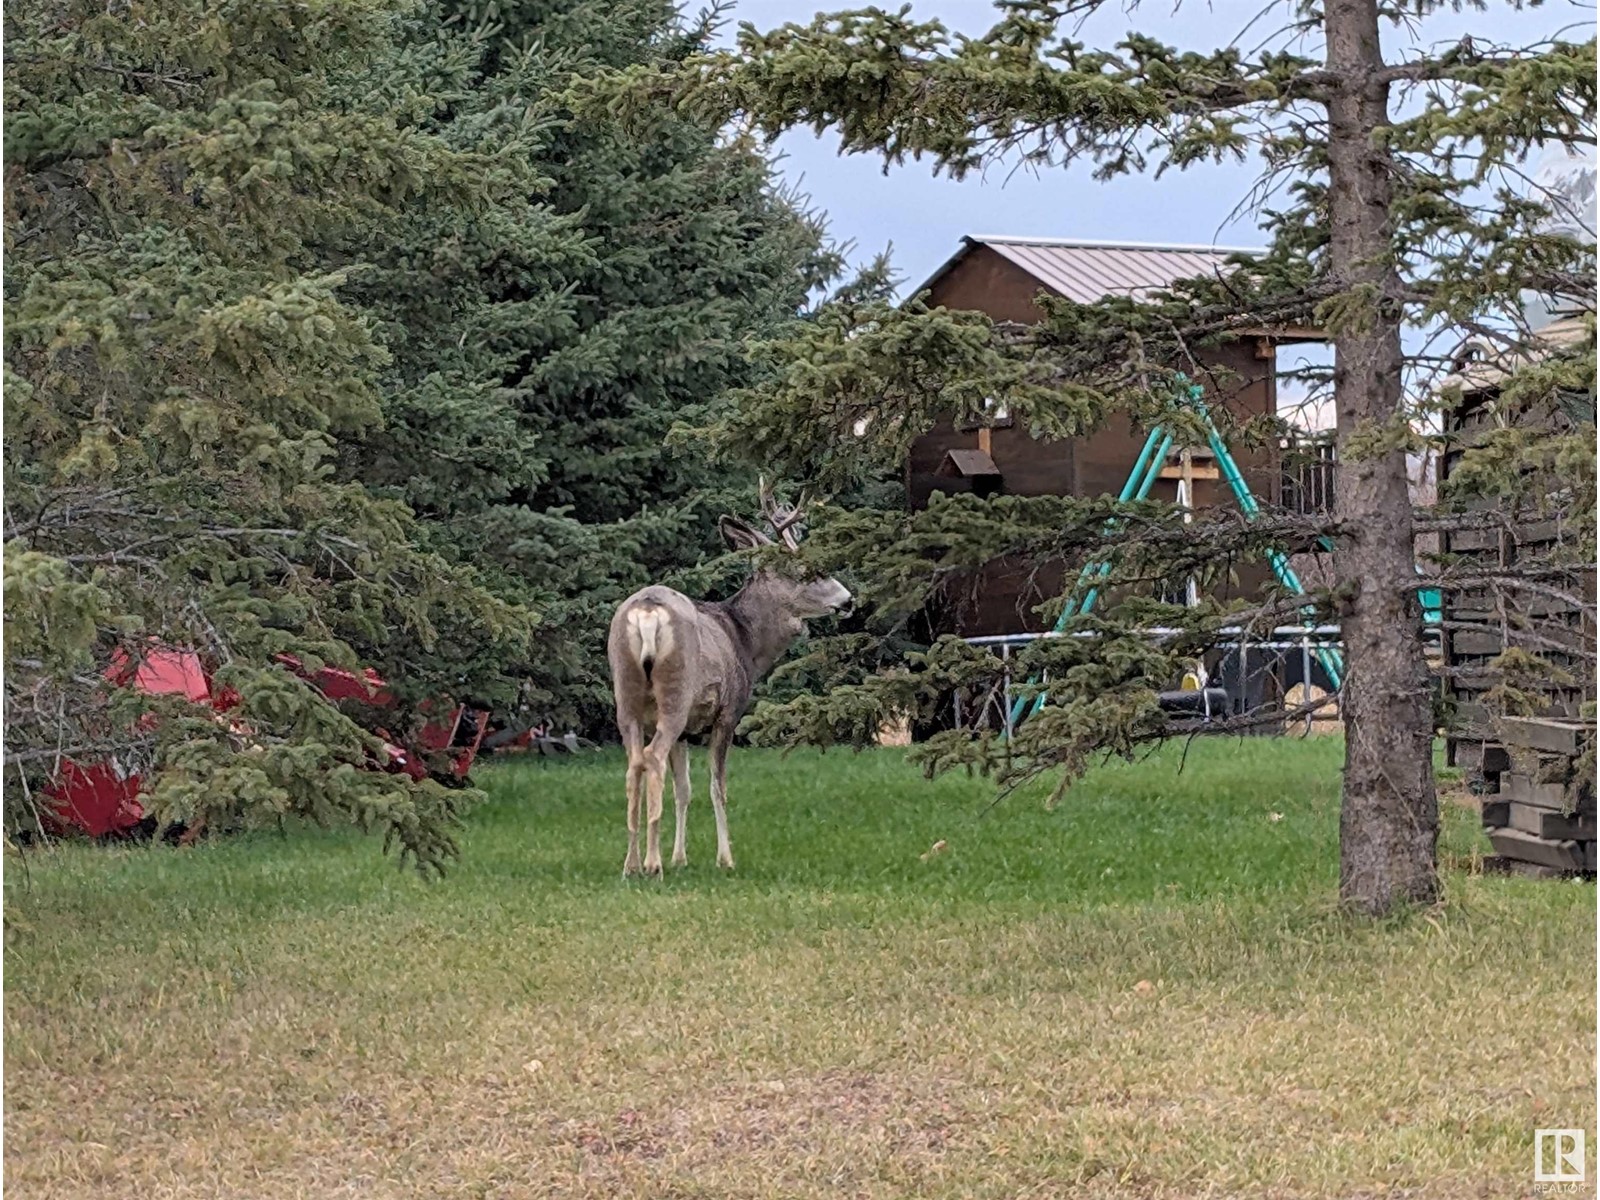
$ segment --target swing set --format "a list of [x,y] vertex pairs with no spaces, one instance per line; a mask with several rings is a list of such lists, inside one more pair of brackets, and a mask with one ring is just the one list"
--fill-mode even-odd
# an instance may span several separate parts
[[[1203,401],[1203,388],[1179,374],[1180,402],[1198,416],[1214,458],[1247,521],[1259,519],[1261,508]],[[1164,422],[1152,427],[1117,499],[1119,503],[1146,500],[1171,451],[1176,435]],[[1109,556],[1086,563],[1056,622],[1052,633],[1059,635],[1073,618],[1091,613],[1100,594],[1101,583],[1112,571]],[[1311,650],[1336,692],[1342,685],[1345,674],[1343,654],[1338,647],[1320,643]],[[1268,563],[1281,586],[1296,595],[1306,596],[1306,589],[1284,553],[1276,549],[1267,550]],[[1027,716],[1036,715],[1046,704],[1047,692],[1042,689],[1030,701],[1027,696],[1018,697],[1011,705],[1008,725],[1013,728]],[[1440,592],[1436,589],[1419,590],[1425,621],[1435,625],[1442,620]],[[1301,614],[1308,636],[1318,631],[1314,610],[1308,605]],[[1116,531],[1119,522],[1113,517],[1103,529],[1107,538]],[[1195,675],[1194,684],[1203,694],[1206,681]],[[1322,549],[1331,550],[1333,545],[1326,537],[1319,539]],[[1192,507],[1192,494],[1180,497],[1187,507]],[[1037,683],[1037,677],[1029,677],[1029,684]]]

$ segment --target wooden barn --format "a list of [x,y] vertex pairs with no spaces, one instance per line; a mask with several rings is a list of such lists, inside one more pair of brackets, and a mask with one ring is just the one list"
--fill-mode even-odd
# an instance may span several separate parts
[[[1448,692],[1456,707],[1456,727],[1448,745],[1448,760],[1464,770],[1475,791],[1483,794],[1482,817],[1500,867],[1531,873],[1593,872],[1597,861],[1594,778],[1577,763],[1595,737],[1594,722],[1582,719],[1583,706],[1596,700],[1595,570],[1578,568],[1563,588],[1585,601],[1578,607],[1546,593],[1498,598],[1486,588],[1445,592],[1445,647]],[[1593,546],[1594,529],[1561,530],[1554,521],[1541,521],[1512,528],[1446,532],[1441,547],[1445,554],[1515,574],[1518,562],[1539,554],[1559,536]],[[1543,711],[1523,719],[1493,718],[1482,695],[1500,681],[1491,661],[1506,648],[1520,646],[1569,671],[1573,682],[1545,686]],[[1463,403],[1445,416],[1449,446],[1440,463],[1440,480],[1447,480],[1478,433],[1497,421],[1494,403],[1507,371],[1492,361],[1471,364],[1459,375]],[[1560,318],[1540,332],[1550,345],[1573,344],[1589,335],[1581,316]],[[1532,419],[1560,423],[1570,419],[1559,411],[1531,414]],[[1471,623],[1472,628],[1452,629],[1451,622]]]
[[[930,306],[984,312],[997,321],[1032,324],[1043,317],[1035,299],[1042,293],[1089,303],[1111,295],[1134,295],[1168,286],[1178,280],[1227,269],[1228,248],[1090,242],[1067,239],[973,236],[924,285]],[[1059,441],[1036,440],[1001,417],[992,429],[942,424],[914,442],[906,467],[906,491],[912,508],[925,507],[933,492],[961,490],[989,494],[1088,496],[1119,493],[1148,433],[1116,417],[1091,436]],[[1001,559],[978,574],[953,583],[930,618],[934,631],[970,637],[1039,632],[1050,624],[1035,608],[1063,589],[1063,566],[1020,564]],[[1254,330],[1207,350],[1200,378],[1209,405],[1245,418],[1277,412],[1276,348],[1282,343],[1326,340],[1316,330]],[[1188,471],[1195,509],[1235,504],[1206,446],[1187,448],[1189,464],[1181,467],[1177,447],[1152,495],[1175,502],[1180,478]],[[1285,486],[1277,450],[1267,447],[1234,451],[1247,482],[1264,503],[1279,503]],[[1252,594],[1271,577],[1266,563],[1240,563],[1233,579],[1222,585],[1225,594]]]

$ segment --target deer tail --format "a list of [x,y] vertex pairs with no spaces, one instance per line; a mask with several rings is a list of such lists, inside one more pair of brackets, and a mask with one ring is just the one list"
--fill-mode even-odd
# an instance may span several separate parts
[[632,614],[631,622],[636,640],[638,659],[647,681],[650,681],[655,664],[670,642],[670,634],[666,627],[667,611],[658,607],[641,607]]

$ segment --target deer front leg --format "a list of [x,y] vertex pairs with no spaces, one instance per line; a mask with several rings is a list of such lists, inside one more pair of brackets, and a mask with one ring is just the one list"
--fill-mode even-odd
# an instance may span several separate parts
[[676,813],[676,825],[674,847],[671,862],[674,867],[686,866],[686,820],[690,799],[690,780],[688,756],[688,747],[681,741],[674,745],[669,757],[673,775],[673,785]]
[[641,869],[638,834],[639,810],[643,795],[645,767],[642,733],[636,726],[624,731],[624,741],[628,759],[626,775],[628,846],[623,872],[624,879],[639,874]]
[[717,863],[721,868],[732,869],[734,865],[729,839],[725,806],[726,761],[733,734],[733,727],[720,724],[713,729],[710,741],[710,759],[711,769],[710,792],[715,818],[717,841]]

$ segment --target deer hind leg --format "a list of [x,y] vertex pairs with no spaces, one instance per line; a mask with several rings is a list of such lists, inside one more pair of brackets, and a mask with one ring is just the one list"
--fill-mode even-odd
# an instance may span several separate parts
[[686,865],[686,819],[690,801],[691,787],[687,745],[680,740],[672,749],[669,759],[673,775],[673,785],[676,813],[676,824],[674,846],[671,862],[674,867]]
[[663,795],[669,756],[681,730],[671,730],[664,726],[658,726],[654,737],[644,751],[645,771],[645,796],[647,807],[647,835],[643,869],[645,874],[659,876],[663,873],[660,849],[660,824],[663,808]]
[[627,810],[628,846],[623,872],[625,878],[639,874],[641,870],[638,830],[641,803],[643,799],[645,779],[645,755],[642,730],[637,725],[624,729],[623,738],[627,753],[626,788]]
[[715,817],[717,840],[717,862],[720,867],[732,869],[734,865],[729,839],[725,805],[726,763],[734,729],[719,724],[713,730],[710,741],[710,763],[711,767],[710,792]]

